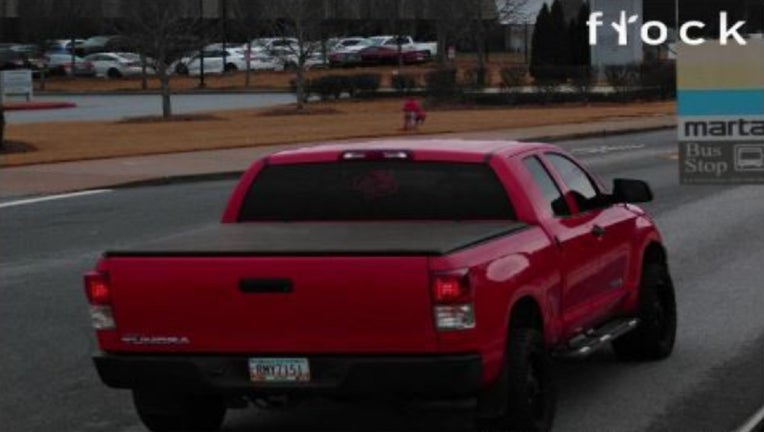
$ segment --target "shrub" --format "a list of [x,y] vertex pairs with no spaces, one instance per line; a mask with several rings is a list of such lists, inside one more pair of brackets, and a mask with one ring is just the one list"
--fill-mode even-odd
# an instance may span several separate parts
[[352,76],[352,84],[356,92],[366,94],[371,94],[375,93],[379,90],[381,83],[381,74],[360,74]]
[[[534,84],[539,94],[541,95],[543,103],[547,103],[552,102],[560,91],[561,86],[565,83],[565,79],[561,78],[564,74],[559,71],[562,68],[554,66],[547,66],[543,68],[537,68],[537,74],[534,78]],[[554,69],[553,73],[547,69]]]
[[609,65],[611,66],[606,66],[604,71],[607,82],[612,87],[616,94],[617,98],[624,99],[629,92],[638,84],[640,75],[638,66],[634,65]]
[[476,67],[464,71],[463,82],[465,87],[473,89],[481,89],[485,87],[487,79],[489,74],[489,70],[484,68]]
[[408,93],[418,88],[418,76],[413,74],[401,74],[399,73],[392,76],[391,83],[392,88],[396,90],[399,93]]
[[644,88],[656,92],[657,96],[662,99],[671,99],[676,97],[677,88],[676,73],[676,67],[675,63],[669,62],[647,62],[640,65],[640,85]]
[[525,85],[528,71],[525,67],[516,66],[502,68],[500,71],[501,88],[506,91],[516,91]]
[[573,89],[581,100],[588,102],[593,88],[597,84],[599,69],[595,67],[585,66],[573,67],[570,74],[571,78],[570,83]]
[[331,98],[338,99],[341,97],[342,93],[347,91],[347,77],[336,75],[328,75],[316,78],[311,81],[311,85],[312,91],[316,94],[323,100],[328,100]]
[[442,101],[454,99],[460,95],[460,87],[457,80],[457,70],[454,68],[443,68],[428,72],[425,76],[425,85],[428,96],[435,101]]

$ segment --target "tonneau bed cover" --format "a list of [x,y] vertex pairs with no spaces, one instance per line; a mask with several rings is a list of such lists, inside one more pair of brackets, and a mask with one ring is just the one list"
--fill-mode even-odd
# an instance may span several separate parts
[[168,239],[151,242],[129,249],[117,249],[104,253],[108,257],[156,257],[173,256],[182,257],[211,256],[442,256],[515,232],[526,227],[524,223],[512,221],[470,221],[466,222],[309,222],[264,222],[221,225]]

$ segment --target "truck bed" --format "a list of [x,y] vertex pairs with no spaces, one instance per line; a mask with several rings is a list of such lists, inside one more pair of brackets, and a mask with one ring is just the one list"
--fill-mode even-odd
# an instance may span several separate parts
[[131,249],[117,249],[106,252],[105,257],[155,257],[252,256],[443,256],[524,229],[527,225],[513,221],[471,221],[467,222],[382,222],[328,223],[314,222],[306,223],[274,222],[221,225],[171,238],[146,243]]

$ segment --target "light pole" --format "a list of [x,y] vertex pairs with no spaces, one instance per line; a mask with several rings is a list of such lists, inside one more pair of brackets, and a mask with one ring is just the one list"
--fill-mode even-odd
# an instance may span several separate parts
[[199,0],[199,4],[200,30],[200,34],[202,35],[201,42],[201,47],[199,52],[200,70],[200,77],[199,88],[206,88],[205,77],[205,63],[204,50],[205,46],[203,27],[204,29],[204,0]]
[[227,21],[228,16],[227,11],[227,0],[221,0],[221,11],[222,19],[221,23],[222,25],[223,47],[223,67],[225,73],[227,66]]

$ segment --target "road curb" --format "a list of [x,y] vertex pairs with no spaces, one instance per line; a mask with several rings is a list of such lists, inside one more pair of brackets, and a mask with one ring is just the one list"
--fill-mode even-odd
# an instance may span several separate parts
[[39,102],[26,102],[5,104],[4,107],[5,111],[28,111],[43,110],[76,108],[78,104],[70,102],[47,102],[41,101]]
[[578,133],[556,136],[536,137],[522,140],[525,141],[539,141],[554,142],[574,140],[603,137],[608,137],[641,133],[646,133],[671,129],[675,129],[677,125],[667,125],[653,126],[642,128],[632,128],[616,130],[604,130]]
[[216,172],[186,175],[168,176],[138,180],[115,184],[94,188],[95,189],[107,188],[112,189],[125,189],[142,187],[159,186],[178,184],[187,184],[200,182],[219,181],[237,179],[246,171],[236,171]]
[[[154,186],[160,186],[176,184],[194,183],[210,181],[238,179],[245,171],[228,171],[185,175],[169,176],[132,181],[110,185],[103,185],[92,189],[108,188],[117,189],[123,189]],[[560,135],[552,137],[546,136],[528,138],[521,140],[527,142],[555,142],[591,138],[604,137],[643,133],[672,129],[676,127],[675,125],[663,125],[643,128],[632,128],[612,131],[604,130],[564,135]]]

